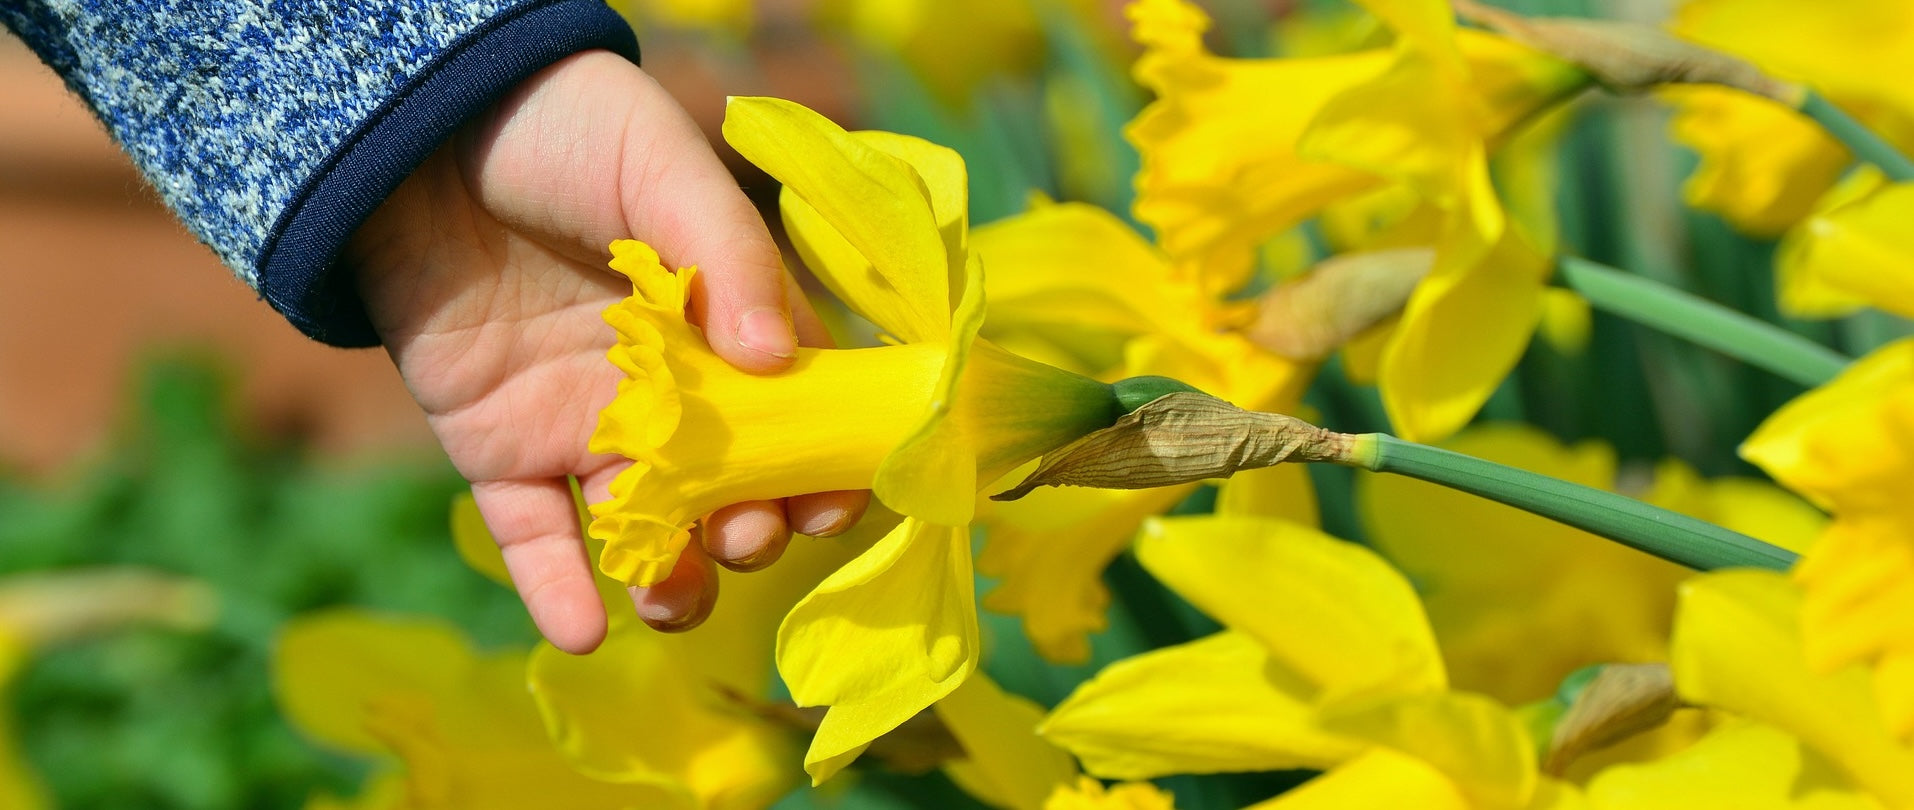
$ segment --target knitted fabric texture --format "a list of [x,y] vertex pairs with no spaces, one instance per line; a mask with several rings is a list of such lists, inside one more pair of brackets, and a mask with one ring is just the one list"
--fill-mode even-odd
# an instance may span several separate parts
[[[26,41],[89,104],[171,208],[238,275],[310,335],[345,346],[377,342],[356,300],[331,266],[345,238],[408,173],[466,118],[530,73],[576,50],[609,46],[637,59],[629,28],[597,0],[246,0],[0,0],[0,20]],[[367,132],[433,79],[446,104],[414,101],[408,124],[367,143]],[[479,45],[520,56],[503,71],[467,59],[459,77],[433,76]],[[321,206],[308,204],[318,188],[355,151],[354,189],[334,189]],[[335,224],[289,251],[274,243],[301,218],[306,233],[315,221]]]

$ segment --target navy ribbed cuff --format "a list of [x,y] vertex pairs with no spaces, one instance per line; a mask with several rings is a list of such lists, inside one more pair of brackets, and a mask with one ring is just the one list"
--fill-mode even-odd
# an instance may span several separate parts
[[379,343],[349,271],[338,258],[349,237],[426,158],[469,120],[532,74],[576,52],[605,48],[638,62],[638,43],[628,23],[600,0],[558,0],[528,4],[496,19],[459,40],[376,111],[302,186],[269,234],[258,269],[259,289],[266,300],[307,336],[340,347],[374,346]]

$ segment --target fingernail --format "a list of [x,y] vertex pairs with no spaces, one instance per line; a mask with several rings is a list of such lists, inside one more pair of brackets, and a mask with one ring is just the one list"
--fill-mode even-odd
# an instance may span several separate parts
[[811,516],[804,525],[794,528],[797,533],[816,538],[830,537],[843,532],[849,526],[850,510],[842,508],[831,508]]
[[635,600],[635,613],[643,622],[654,630],[669,633],[681,632],[692,629],[702,623],[709,613],[709,608],[699,600],[687,605],[668,602],[648,602]]
[[739,343],[749,349],[779,358],[789,358],[795,356],[795,339],[792,326],[783,314],[776,309],[762,307],[749,310],[740,317],[737,331]]
[[773,543],[765,546],[746,556],[734,559],[719,559],[715,561],[726,569],[740,573],[747,573],[759,570],[767,567],[778,559],[784,547],[780,544]]

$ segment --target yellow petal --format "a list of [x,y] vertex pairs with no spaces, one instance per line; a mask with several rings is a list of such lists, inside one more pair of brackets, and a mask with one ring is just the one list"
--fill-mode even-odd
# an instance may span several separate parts
[[510,587],[510,576],[505,567],[502,555],[493,537],[485,525],[472,496],[467,492],[456,494],[452,503],[450,525],[455,548],[463,561],[471,568],[492,581]]
[[[1501,235],[1486,244],[1478,242],[1475,226],[1454,225],[1439,246],[1435,266],[1411,296],[1383,354],[1378,382],[1385,407],[1398,434],[1412,441],[1435,441],[1454,433],[1470,420],[1520,359],[1539,319],[1542,290],[1553,265],[1516,230],[1497,227]],[[1484,169],[1464,199],[1494,205]],[[1499,213],[1488,220],[1500,221]]]
[[[604,781],[652,784],[681,794],[687,807],[757,807],[793,788],[795,746],[786,731],[755,720],[744,708],[728,704],[727,689],[751,696],[762,691],[765,662],[738,660],[742,671],[724,679],[706,680],[684,665],[685,645],[634,623],[615,630],[600,649],[587,656],[574,656],[543,645],[532,657],[527,677],[554,743],[579,772]],[[645,730],[633,729],[632,717],[645,717]]]
[[433,621],[385,618],[349,608],[298,617],[284,627],[275,659],[275,684],[283,712],[303,730],[327,744],[362,753],[389,753],[402,763],[406,797],[415,804],[488,810],[541,805],[691,807],[690,797],[674,785],[653,783],[613,784],[574,771],[547,736],[526,687],[526,656],[519,654],[476,656],[453,628]]
[[1245,810],[1345,810],[1355,808],[1413,807],[1422,810],[1471,810],[1471,804],[1449,779],[1436,769],[1416,758],[1383,748],[1370,748],[1360,755],[1291,791],[1252,806]]
[[1247,278],[1253,249],[1269,236],[1289,228],[1331,200],[1375,185],[1376,178],[1345,166],[1306,161],[1295,153],[1296,140],[1324,103],[1339,90],[1380,71],[1390,58],[1386,51],[1310,59],[1276,60],[1228,60],[1207,53],[1200,41],[1209,19],[1188,0],[1143,0],[1128,7],[1134,38],[1146,49],[1134,68],[1136,80],[1158,96],[1130,125],[1125,134],[1138,146],[1143,166],[1137,178],[1136,217],[1156,229],[1161,246],[1175,259],[1200,269],[1207,291],[1231,290]]
[[1740,448],[1741,455],[1795,491],[1841,514],[1869,512],[1906,515],[1909,507],[1904,484],[1914,465],[1914,439],[1906,427],[1914,424],[1914,339],[1905,339],[1878,349],[1850,366],[1834,380],[1790,402],[1768,418]]
[[965,525],[972,519],[978,483],[993,481],[1028,460],[1114,422],[1122,414],[1109,385],[1013,355],[976,338],[984,317],[982,269],[973,255],[967,274],[963,300],[955,314],[943,369],[924,421],[882,461],[872,487],[879,500],[901,513],[943,525]]
[[1461,75],[1445,68],[1437,57],[1419,49],[1400,50],[1384,73],[1349,88],[1329,99],[1301,136],[1297,149],[1306,158],[1329,160],[1406,183],[1441,208],[1453,208],[1464,181],[1462,157],[1481,150],[1480,136],[1457,103],[1462,93]]
[[395,619],[361,611],[341,609],[302,617],[283,626],[273,655],[274,692],[282,714],[304,734],[331,747],[363,755],[384,752],[387,746],[366,727],[372,702],[429,704],[439,695],[455,693],[475,656],[456,628],[435,621]]
[[1007,693],[979,671],[933,707],[939,719],[962,746],[973,772],[981,775],[991,788],[990,803],[1020,810],[1041,810],[1047,797],[1058,787],[1075,781],[1078,769],[1069,754],[1037,736],[1037,728],[1045,713],[1041,707],[1028,699]]
[[1672,138],[1696,151],[1701,160],[1683,185],[1683,197],[1690,206],[1717,213],[1744,233],[1764,237],[1778,236],[1810,213],[1816,201],[1834,184],[1852,160],[1846,149],[1815,122],[1776,102],[1725,88],[1706,86],[1684,86],[1659,92],[1675,107],[1670,126]]
[[1463,692],[1447,692],[1392,698],[1330,714],[1323,719],[1324,728],[1418,758],[1446,776],[1470,801],[1471,806],[1483,808],[1520,808],[1528,805],[1538,785],[1534,744],[1513,712],[1489,697]]
[[[793,102],[759,97],[734,97],[728,102],[723,136],[738,152],[785,185],[787,220],[793,238],[814,272],[851,308],[905,342],[941,341],[949,330],[953,266],[925,180],[910,164],[850,134],[818,114]],[[812,210],[791,216],[792,199]]]
[[1025,634],[1044,658],[1057,663],[1084,663],[1090,658],[1089,635],[1106,629],[1110,595],[1102,580],[1103,569],[1128,545],[1146,518],[1166,511],[1196,488],[1192,485],[1142,490],[1109,490],[1082,488],[1043,488],[1015,502],[992,502],[981,516],[987,528],[987,541],[977,563],[982,572],[999,580],[984,598],[984,606],[993,611],[1022,617]]
[[1313,710],[1319,687],[1280,660],[1270,656],[1257,639],[1241,632],[1225,631],[1200,640],[1153,651],[1116,662],[1079,687],[1043,722],[1042,736],[1074,753],[1088,771],[1105,778],[1144,779],[1176,773],[1206,773],[1329,767],[1359,752],[1361,745],[1317,727]]
[[1410,584],[1371,551],[1302,526],[1261,519],[1209,516],[1150,520],[1135,547],[1139,561],[1159,580],[1225,625],[1260,639],[1275,658],[1320,690],[1323,702],[1368,695],[1400,695],[1442,689],[1446,682],[1438,650],[1420,604]]
[[1612,766],[1597,774],[1588,785],[1588,798],[1594,810],[1690,810],[1694,808],[1814,808],[1818,810],[1870,810],[1881,805],[1854,790],[1826,762],[1786,733],[1759,723],[1739,721],[1717,727],[1692,746],[1653,761]]
[[1281,464],[1271,467],[1237,473],[1220,486],[1214,512],[1219,515],[1267,518],[1313,528],[1320,527],[1318,504],[1312,482],[1305,466],[1298,464]]
[[1884,719],[1899,738],[1906,739],[1914,732],[1914,708],[1907,699],[1911,687],[1896,680],[1908,674],[1900,667],[1914,652],[1914,569],[1914,521],[1861,517],[1845,517],[1838,519],[1795,569],[1794,580],[1803,588],[1802,628],[1806,660],[1815,671],[1829,674],[1853,663],[1874,664],[1876,693]]
[[[954,690],[977,664],[978,642],[968,530],[908,519],[870,549],[834,573],[795,606],[779,628],[776,665],[799,706],[833,706],[813,743],[806,766],[831,761],[868,743]],[[828,777],[813,767],[814,780]]]
[[1845,182],[1818,206],[1813,216],[1789,232],[1777,253],[1776,268],[1780,302],[1790,314],[1806,317],[1831,317],[1843,315],[1865,303],[1903,316],[1914,316],[1914,273],[1908,272],[1908,263],[1914,260],[1914,235],[1909,234],[1905,223],[1914,220],[1914,183],[1885,184],[1877,172],[1863,172]]
[[1166,307],[1176,314],[1194,308],[1195,300],[1180,308],[1165,297],[1192,298],[1190,288],[1172,284],[1167,260],[1136,232],[1102,208],[1080,203],[1040,205],[1029,211],[979,228],[973,233],[973,250],[989,266],[986,289],[991,311],[984,332],[993,336],[1009,332],[1036,332],[1043,336],[1082,341],[1074,332],[1089,331],[1098,345],[1092,350],[1099,358],[1119,359],[1122,341],[1162,329],[1167,318],[1158,314]]
[[[574,656],[543,645],[530,657],[528,683],[550,736],[575,769],[604,781],[672,785],[707,808],[759,807],[793,785],[795,748],[788,732],[758,719],[736,701],[760,698],[769,688],[770,656],[778,621],[804,593],[850,557],[852,552],[883,534],[876,529],[897,520],[880,510],[861,521],[850,535],[827,542],[796,538],[780,560],[776,576],[720,575],[721,600],[695,633],[661,634],[632,621],[616,625],[602,646],[589,656]],[[631,717],[645,717],[656,733],[633,733]],[[629,614],[628,599],[621,587],[619,610]]]
[[966,268],[963,298],[952,320],[952,333],[945,338],[947,353],[928,410],[917,427],[882,461],[873,482],[873,493],[890,508],[919,519],[948,526],[967,525],[972,517],[979,478],[978,438],[967,431],[973,409],[965,407],[959,393],[972,394],[981,386],[965,384],[969,363],[984,316],[982,269],[973,256]]
[[1867,671],[1854,666],[1826,676],[1812,673],[1802,652],[1799,593],[1781,573],[1741,570],[1702,575],[1685,584],[1674,630],[1671,661],[1679,694],[1687,701],[1733,711],[1791,733],[1819,753],[1856,784],[1891,806],[1914,802],[1914,750],[1892,738],[1875,705]]

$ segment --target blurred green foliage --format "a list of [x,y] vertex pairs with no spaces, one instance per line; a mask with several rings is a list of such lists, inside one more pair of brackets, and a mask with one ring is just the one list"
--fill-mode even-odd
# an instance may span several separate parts
[[137,386],[127,417],[108,454],[56,486],[0,479],[0,574],[104,564],[138,565],[197,578],[218,592],[219,622],[205,633],[139,629],[39,653],[11,694],[21,744],[63,808],[171,808],[300,807],[316,788],[355,794],[363,765],[317,752],[278,718],[271,693],[268,658],[278,624],[296,612],[339,603],[442,616],[457,622],[486,645],[530,643],[534,636],[514,595],[465,568],[452,549],[447,522],[448,499],[464,485],[443,458],[419,457],[357,462],[314,458],[295,442],[253,440],[234,411],[228,376],[207,357],[175,354],[152,360]]

